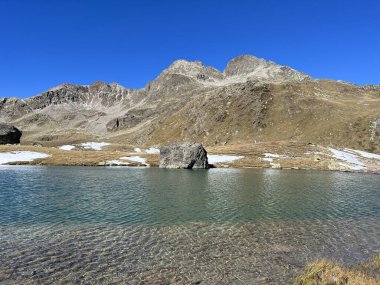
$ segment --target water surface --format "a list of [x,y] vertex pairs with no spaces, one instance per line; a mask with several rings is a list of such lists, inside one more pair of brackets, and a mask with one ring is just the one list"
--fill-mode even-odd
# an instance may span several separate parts
[[360,261],[377,251],[380,247],[380,175],[334,172],[237,169],[183,170],[116,168],[2,166],[0,172],[0,283],[9,284],[30,283],[131,284],[288,284],[306,262],[320,258],[329,258],[349,264]]

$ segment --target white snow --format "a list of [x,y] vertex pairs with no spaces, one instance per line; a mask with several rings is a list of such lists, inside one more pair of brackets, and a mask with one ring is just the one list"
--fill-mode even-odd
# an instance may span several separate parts
[[129,163],[125,161],[117,160],[108,160],[107,162],[106,160],[106,165],[111,166],[122,166],[129,165]]
[[64,150],[69,151],[75,149],[75,146],[71,145],[63,145],[59,147],[60,150]]
[[269,153],[264,153],[265,158],[288,158],[288,156],[286,155],[273,154]]
[[141,153],[142,152],[140,148],[134,148],[134,151],[137,153]]
[[160,150],[157,148],[155,148],[151,147],[151,148],[145,150],[146,153],[153,154],[160,153]]
[[278,168],[278,164],[274,163],[273,160],[275,158],[288,158],[288,156],[286,155],[275,154],[269,153],[264,153],[264,155],[265,157],[261,159],[268,162],[269,162],[273,169],[274,168]]
[[150,165],[146,163],[146,159],[144,158],[142,158],[138,156],[132,156],[130,157],[123,157],[119,158],[122,160],[126,160],[136,162],[140,162],[138,163],[144,164],[148,166]]
[[82,146],[86,149],[101,150],[105,146],[110,145],[110,143],[102,142],[89,142],[85,143],[82,143],[81,146]]
[[242,159],[245,156],[241,156],[223,155],[208,155],[208,163],[212,164],[219,163],[232,162],[236,160]]
[[147,162],[146,164],[146,159],[138,156],[133,156],[129,157],[121,157],[117,160],[110,160],[106,161],[106,165],[109,166],[128,166],[130,163],[127,161],[138,162],[146,166],[150,166]]
[[351,168],[353,170],[361,170],[366,168],[366,165],[362,162],[359,160],[357,156],[351,153],[344,151],[336,150],[338,149],[329,148],[329,150],[333,153],[333,157],[340,160],[353,164],[353,165],[354,166],[340,163],[343,167],[344,166]]
[[380,161],[380,155],[376,154],[370,153],[363,151],[351,149],[346,148],[345,151],[355,152],[356,153],[362,156],[363,157],[373,159],[379,159]]
[[14,151],[10,152],[0,153],[0,164],[4,164],[12,162],[17,162],[32,161],[36,159],[38,159],[50,157],[50,155],[45,153],[34,152],[28,151]]

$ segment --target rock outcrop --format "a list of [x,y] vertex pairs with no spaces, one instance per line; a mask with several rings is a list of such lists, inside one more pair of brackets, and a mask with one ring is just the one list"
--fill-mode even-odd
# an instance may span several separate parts
[[370,126],[370,139],[371,143],[378,145],[380,145],[380,117],[373,119]]
[[160,148],[160,157],[159,168],[176,168],[189,169],[196,168],[205,169],[209,168],[207,155],[207,151],[203,148],[202,144],[198,143],[183,142],[181,143],[174,143],[168,146]]
[[13,126],[12,125],[4,124],[0,123],[0,144],[16,144],[20,143],[20,139],[22,135],[22,132]]
[[249,55],[242,55],[244,56],[239,56],[231,60],[224,71],[224,73],[227,78],[230,77],[240,78],[243,83],[246,79],[253,80],[260,80],[274,82],[294,81],[311,80],[311,77],[303,73],[286,66],[282,66],[270,61]]
[[107,84],[99,81],[87,86],[88,85],[77,85],[65,83],[55,87],[49,90],[31,98],[25,100],[26,103],[32,110],[43,109],[51,105],[70,104],[83,104],[93,108],[110,107],[128,98],[131,91],[128,89],[116,83]]

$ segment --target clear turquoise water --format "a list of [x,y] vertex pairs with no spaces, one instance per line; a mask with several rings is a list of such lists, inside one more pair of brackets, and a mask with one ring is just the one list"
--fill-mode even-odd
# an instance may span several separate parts
[[22,282],[51,283],[51,282],[140,284],[142,279],[147,284],[186,284],[199,281],[203,284],[219,284],[222,276],[227,283],[244,284],[254,281],[258,284],[287,284],[307,261],[322,257],[335,259],[348,263],[360,261],[380,249],[380,175],[334,172],[236,169],[186,170],[168,170],[153,168],[30,167],[26,166],[2,166],[0,172],[0,283],[15,284]]

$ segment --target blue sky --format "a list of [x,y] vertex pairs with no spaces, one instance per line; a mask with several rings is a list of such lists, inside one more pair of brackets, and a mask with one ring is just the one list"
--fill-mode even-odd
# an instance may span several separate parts
[[140,88],[155,77],[175,59],[201,60],[205,64],[223,70],[229,59],[242,54],[251,54],[289,66],[319,78],[339,79],[360,84],[380,84],[380,3],[376,1],[291,1],[253,1],[213,1],[209,0],[197,1],[140,1],[34,0],[0,0],[0,97],[29,97],[62,83],[89,84],[96,81],[117,82],[129,88]]

